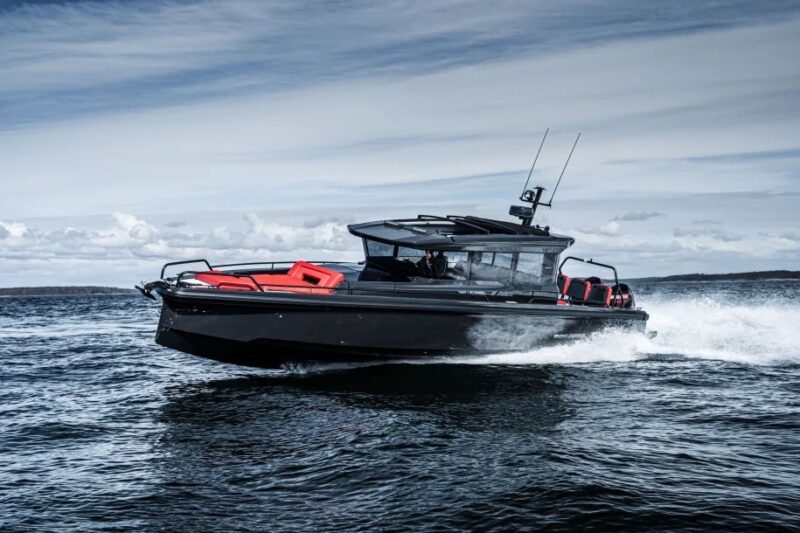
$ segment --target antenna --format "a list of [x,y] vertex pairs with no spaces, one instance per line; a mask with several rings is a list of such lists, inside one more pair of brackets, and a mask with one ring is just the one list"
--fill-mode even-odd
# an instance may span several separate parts
[[553,199],[562,179],[568,164],[574,151],[577,144],[582,134],[579,132],[574,143],[559,177],[550,199],[547,203],[542,205],[551,206]]
[[[537,186],[530,190],[527,189],[528,184],[550,128],[548,128],[545,133],[538,150],[521,195],[519,200],[530,204],[530,207],[512,205],[509,210],[509,214],[520,218],[522,226],[531,226],[538,206],[545,206],[550,208],[556,192],[561,182],[581,135],[579,132],[566,160],[549,201],[546,203],[540,200],[545,189],[541,186]],[[543,231],[548,232],[549,228],[545,227]]]
[[528,184],[533,172],[544,143],[549,132],[549,128],[547,128],[544,135],[536,154],[534,161],[528,175],[524,186],[521,193],[522,197],[527,189]]

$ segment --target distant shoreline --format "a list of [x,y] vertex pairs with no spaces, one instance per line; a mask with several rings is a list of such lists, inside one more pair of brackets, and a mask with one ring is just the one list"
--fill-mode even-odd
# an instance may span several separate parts
[[0,288],[0,297],[9,296],[62,296],[85,295],[121,295],[136,294],[135,289],[131,289],[115,287],[91,286],[43,286],[41,287],[18,287]]
[[800,271],[777,270],[773,271],[763,271],[732,273],[710,274],[697,273],[665,276],[663,277],[648,277],[627,279],[630,282],[700,282],[723,281],[737,282],[750,281],[800,281]]
[[[682,283],[723,281],[736,282],[759,281],[800,281],[800,271],[777,270],[736,273],[712,274],[697,273],[655,277],[628,278],[623,281],[643,283],[678,282]],[[16,287],[0,288],[0,297],[23,296],[60,296],[83,295],[127,295],[136,294],[135,289],[116,287],[94,286],[43,286],[39,287]]]

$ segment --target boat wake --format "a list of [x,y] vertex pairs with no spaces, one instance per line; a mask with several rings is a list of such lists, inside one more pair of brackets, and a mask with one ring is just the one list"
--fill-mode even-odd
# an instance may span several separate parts
[[642,333],[620,330],[606,330],[572,343],[546,347],[520,352],[500,353],[450,361],[477,364],[564,364],[606,361],[632,361],[646,359],[698,359],[721,360],[749,364],[794,364],[800,362],[800,330],[793,325],[800,323],[800,305],[784,301],[776,303],[732,304],[720,296],[704,296],[694,300],[671,298],[654,299],[642,303],[651,316],[647,328],[658,333],[654,338]]
[[[690,300],[674,297],[651,298],[643,304],[650,314],[648,330],[657,332],[656,336],[628,330],[612,329],[596,333],[575,342],[548,346],[525,351],[513,351],[476,356],[349,363],[302,363],[284,367],[284,371],[294,374],[344,371],[363,367],[399,364],[429,365],[434,364],[512,365],[573,364],[604,362],[629,362],[647,360],[670,360],[704,359],[756,365],[792,365],[800,363],[800,330],[792,325],[800,323],[800,306],[789,301],[756,303],[749,305],[727,303],[721,294]],[[529,338],[521,338],[518,326],[506,329],[496,321],[485,323],[478,333],[495,337],[503,335],[513,338],[514,347],[526,341],[535,344],[539,335],[531,334]]]

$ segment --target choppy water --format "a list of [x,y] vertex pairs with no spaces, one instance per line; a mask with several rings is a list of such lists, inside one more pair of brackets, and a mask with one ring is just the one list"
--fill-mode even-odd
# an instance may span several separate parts
[[637,294],[659,336],[652,340],[635,333],[608,332],[568,346],[469,359],[410,364],[297,368],[287,371],[261,371],[226,366],[163,349],[152,342],[158,307],[135,296],[0,299],[0,529],[258,529],[262,530],[572,528],[718,529],[795,528],[800,524],[800,284],[741,283],[643,286]]

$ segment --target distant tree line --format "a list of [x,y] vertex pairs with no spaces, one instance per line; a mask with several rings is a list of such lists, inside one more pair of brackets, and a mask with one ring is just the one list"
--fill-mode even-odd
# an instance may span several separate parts
[[46,286],[42,287],[22,287],[0,288],[0,296],[32,296],[55,295],[82,295],[115,294],[130,294],[136,291],[132,289],[128,289],[112,287],[84,286]]
[[771,280],[800,280],[800,271],[778,270],[766,271],[736,273],[716,274],[705,274],[699,273],[667,276],[659,278],[652,278],[652,281],[662,281],[666,282],[679,281],[748,281]]

